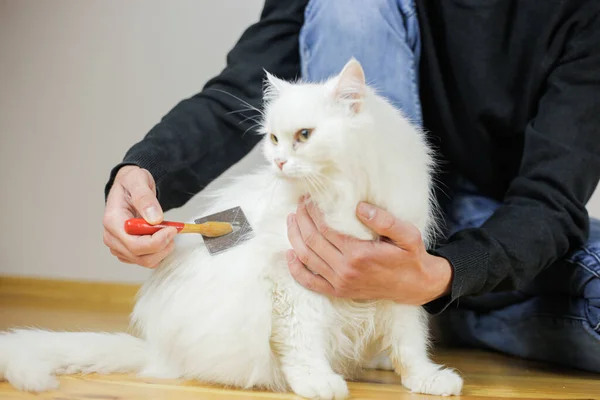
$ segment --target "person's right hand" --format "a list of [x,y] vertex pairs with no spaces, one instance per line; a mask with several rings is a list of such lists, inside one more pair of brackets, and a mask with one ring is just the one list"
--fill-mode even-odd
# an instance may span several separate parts
[[104,229],[103,238],[105,245],[109,247],[112,254],[125,263],[137,264],[152,269],[174,249],[174,237],[178,231],[172,227],[162,229],[152,235],[135,236],[127,234],[124,229],[124,224],[127,219],[138,217],[142,217],[149,223],[154,225],[163,221],[162,209],[157,199],[155,182],[149,171],[135,166],[123,166],[118,172],[108,196],[103,221]]

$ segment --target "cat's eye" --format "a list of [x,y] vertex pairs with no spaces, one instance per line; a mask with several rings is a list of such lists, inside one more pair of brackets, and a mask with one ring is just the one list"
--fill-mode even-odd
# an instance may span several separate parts
[[307,141],[311,135],[313,130],[311,129],[302,129],[298,131],[296,135],[296,140],[303,143]]
[[278,140],[277,136],[276,136],[273,134],[270,135],[270,140],[273,142],[271,143],[278,144]]

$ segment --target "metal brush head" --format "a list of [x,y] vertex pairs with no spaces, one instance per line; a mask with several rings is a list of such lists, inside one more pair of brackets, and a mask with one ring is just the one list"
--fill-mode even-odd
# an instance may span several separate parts
[[246,241],[255,235],[245,215],[240,207],[235,207],[230,209],[223,211],[197,219],[194,222],[198,224],[210,221],[227,222],[231,224],[234,230],[230,233],[219,237],[207,237],[203,235],[204,242],[210,254],[215,255],[223,252],[233,247]]

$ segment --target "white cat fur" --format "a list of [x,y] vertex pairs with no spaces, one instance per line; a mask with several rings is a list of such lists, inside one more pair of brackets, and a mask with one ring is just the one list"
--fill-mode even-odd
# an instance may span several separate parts
[[[106,333],[77,333],[19,330],[0,334],[0,374],[17,388],[39,392],[59,385],[54,374],[132,372],[145,376],[188,379],[244,388],[260,387],[276,391],[289,390],[308,398],[339,399],[349,396],[345,378],[352,378],[361,366],[395,368],[407,389],[425,394],[455,395],[461,392],[462,380],[456,372],[432,363],[428,357],[428,331],[426,314],[422,308],[385,301],[356,301],[330,298],[305,289],[290,276],[284,253],[290,248],[286,226],[287,215],[295,211],[300,196],[308,192],[325,215],[330,228],[363,239],[377,239],[354,215],[358,201],[369,201],[416,225],[427,243],[434,229],[431,170],[433,162],[423,134],[393,107],[365,84],[361,65],[352,59],[340,74],[323,83],[285,82],[267,74],[262,129],[264,154],[271,165],[236,180],[220,192],[208,214],[241,205],[254,230],[255,237],[219,255],[210,256],[199,238],[178,238],[177,250],[156,270],[141,290],[131,319],[140,336]],[[315,128],[306,143],[294,142],[294,133],[303,128]],[[274,162],[281,159],[288,160],[281,172]],[[277,146],[270,139],[271,133],[277,135]]]

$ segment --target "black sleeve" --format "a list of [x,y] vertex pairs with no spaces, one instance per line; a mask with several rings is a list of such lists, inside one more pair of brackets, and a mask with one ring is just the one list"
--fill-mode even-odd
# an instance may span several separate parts
[[259,21],[248,28],[228,55],[225,69],[217,76],[208,81],[201,92],[177,104],[144,138],[127,152],[122,162],[112,170],[104,192],[107,196],[119,168],[125,165],[137,165],[150,171],[156,182],[161,206],[166,210],[181,206],[213,180],[251,151],[260,138],[251,131],[256,119],[248,117],[259,113],[250,111],[236,112],[250,107],[261,108],[264,69],[284,79],[293,79],[299,77],[300,69],[298,36],[304,19],[304,9],[308,0],[266,0]]
[[517,289],[527,284],[542,270],[566,255],[568,251],[583,244],[589,232],[589,221],[586,206],[600,179],[600,19],[596,17],[572,38],[565,47],[563,55],[549,75],[535,116],[526,127],[523,155],[518,175],[512,182],[501,206],[481,228],[464,230],[450,237],[448,242],[432,252],[447,259],[453,266],[454,276],[450,295],[425,306],[430,312],[438,313],[461,296],[482,294],[499,288]]

